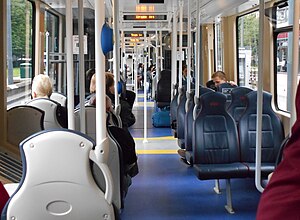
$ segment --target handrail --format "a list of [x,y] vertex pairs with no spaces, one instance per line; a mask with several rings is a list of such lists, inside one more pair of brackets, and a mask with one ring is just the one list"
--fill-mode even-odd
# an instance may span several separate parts
[[84,66],[84,17],[83,0],[78,0],[78,7],[79,13],[78,24],[79,44],[79,82],[80,106],[81,111],[80,112],[80,130],[82,133],[86,133],[86,123],[85,104],[85,81]]
[[291,4],[290,7],[294,9],[293,20],[293,40],[292,45],[293,43],[292,50],[292,55],[291,59],[292,63],[292,72],[291,76],[292,80],[291,89],[291,101],[292,99],[290,111],[291,113],[290,123],[290,127],[291,129],[293,125],[296,120],[296,113],[295,104],[294,100],[295,100],[297,86],[298,80],[298,71],[299,65],[298,61],[299,57],[299,19],[300,15],[299,14],[300,2],[298,1],[293,1],[294,7]]
[[68,113],[68,128],[71,129],[75,129],[74,105],[74,83],[73,62],[73,44],[72,46],[73,38],[73,25],[72,6],[72,2],[70,1],[66,1],[66,50],[67,56],[66,61],[67,59],[67,80],[68,84],[67,89],[67,95],[68,101],[67,105]]
[[257,104],[256,135],[256,153],[255,174],[255,184],[257,189],[262,193],[264,189],[261,184],[261,157],[262,129],[262,116],[263,94],[263,72],[264,62],[263,55],[264,51],[263,47],[264,33],[264,21],[265,15],[264,11],[265,9],[264,0],[260,0],[259,11],[259,39],[258,58],[259,62],[258,63],[258,75],[257,96]]

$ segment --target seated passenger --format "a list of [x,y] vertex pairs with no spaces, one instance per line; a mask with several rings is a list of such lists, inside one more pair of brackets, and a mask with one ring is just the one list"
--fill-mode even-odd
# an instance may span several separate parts
[[206,82],[206,87],[211,89],[215,91],[217,90],[217,89],[213,80],[210,80]]
[[32,82],[32,94],[31,92],[32,98],[50,98],[50,97],[52,93],[52,84],[50,78],[46,75],[42,74],[38,74],[40,75],[35,76]]
[[218,87],[220,84],[225,83],[230,83],[232,85],[236,85],[236,83],[232,81],[227,81],[226,76],[226,74],[222,71],[217,71],[213,73],[212,78],[213,81],[216,87]]
[[[114,127],[110,121],[108,121],[108,128],[111,133],[118,143],[122,150],[123,162],[125,166],[129,166],[137,162],[137,158],[135,150],[135,142],[127,128],[125,129],[115,126]],[[106,97],[106,112],[111,112],[113,108],[112,107],[112,103],[111,99],[107,96]],[[131,173],[131,177],[135,176],[136,174]]]
[[284,149],[283,154],[283,159],[277,167],[274,172],[261,197],[258,207],[257,216],[257,220],[282,219],[300,219],[300,213],[298,208],[300,207],[300,165],[299,161],[300,155],[300,138],[300,87],[298,83],[298,87],[296,97],[296,104],[297,119],[292,128],[291,136]]
[[[32,82],[32,92],[31,94],[33,99],[38,98],[45,98],[49,99],[52,93],[52,84],[50,79],[49,76],[42,74],[38,74],[40,75],[35,76]],[[57,119],[59,123],[62,127],[67,128],[68,124],[67,119],[67,111],[66,107],[61,106],[58,102],[57,105],[57,111],[56,113]]]
[[[130,103],[127,102],[127,100],[121,97],[120,96],[120,101],[121,109],[120,116],[124,128],[127,128],[131,126],[135,123],[135,117],[133,113],[132,114],[132,109]],[[114,78],[112,74],[110,73],[106,73],[106,94],[112,101],[112,103],[114,103],[115,97],[115,91]]]

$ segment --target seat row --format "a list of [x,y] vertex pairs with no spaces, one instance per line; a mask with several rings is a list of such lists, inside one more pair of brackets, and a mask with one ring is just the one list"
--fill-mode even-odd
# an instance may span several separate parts
[[[186,158],[193,166],[197,177],[202,180],[213,179],[226,179],[228,187],[227,206],[228,211],[233,212],[231,203],[230,188],[230,178],[239,178],[254,177],[255,169],[256,131],[256,121],[257,115],[256,111],[257,103],[257,92],[243,87],[233,88],[231,95],[232,100],[227,109],[227,99],[225,95],[217,92],[207,91],[201,95],[194,108],[199,111],[196,118],[192,123],[192,127],[185,129],[187,140],[185,138]],[[261,144],[262,150],[262,175],[265,176],[274,170],[275,163],[277,155],[284,137],[283,127],[280,120],[271,107],[271,94],[263,92],[262,132],[262,140]],[[192,110],[189,108],[186,114],[186,122],[188,121]]]
[[[20,142],[29,136],[45,129],[56,129],[53,127],[46,127],[45,115],[50,112],[54,111],[53,115],[55,116],[56,109],[59,104],[52,100],[48,99],[34,99],[35,102],[43,103],[42,106],[52,106],[51,108],[42,110],[39,105],[27,105],[17,106],[8,110],[8,118],[7,122],[8,130],[8,140],[13,146],[18,146]],[[138,173],[138,168],[137,163],[124,166],[123,160],[124,161],[122,149],[118,140],[114,133],[114,127],[107,125],[109,149],[107,164],[112,176],[113,184],[112,202],[114,205],[115,209],[120,211],[124,206],[124,199],[128,190],[128,188],[131,184],[131,178]],[[96,108],[92,106],[86,106],[86,122],[87,134],[94,142],[96,138]],[[93,177],[99,187],[105,192],[106,187],[106,182],[105,177],[99,168],[98,164],[92,161],[91,168]],[[80,111],[78,108],[75,112],[75,130],[79,131],[80,129],[79,122]],[[116,117],[113,115],[108,115],[108,117]],[[116,122],[119,120],[113,120]],[[62,127],[56,127],[57,129]],[[132,140],[134,145],[133,138]]]

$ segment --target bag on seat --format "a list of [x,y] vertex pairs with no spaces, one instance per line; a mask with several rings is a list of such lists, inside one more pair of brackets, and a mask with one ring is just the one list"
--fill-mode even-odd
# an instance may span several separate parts
[[170,119],[170,111],[171,110],[163,109],[159,111],[154,113],[152,116],[152,120],[154,128],[155,127],[170,127],[171,124]]

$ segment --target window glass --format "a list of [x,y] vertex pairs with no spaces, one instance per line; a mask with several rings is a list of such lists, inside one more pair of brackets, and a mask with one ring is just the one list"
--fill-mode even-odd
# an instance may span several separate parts
[[216,20],[215,27],[215,45],[216,49],[215,52],[216,66],[216,70],[223,70],[223,42],[222,33],[221,18],[218,17]]
[[[292,21],[293,23],[293,9],[289,14],[289,9],[294,8],[288,5],[288,2],[284,2],[275,6],[276,13],[274,29],[275,41],[276,42],[274,52],[275,61],[276,65],[275,72],[275,93],[276,107],[280,110],[290,112],[290,108],[292,100],[287,98],[293,91],[290,90],[292,86],[292,62],[293,32]],[[298,82],[300,77],[298,69]]]
[[53,86],[53,90],[56,91],[62,92],[58,86],[59,82],[58,77],[58,72],[60,76],[62,71],[62,70],[64,63],[65,62],[58,62],[63,60],[63,58],[59,53],[59,17],[48,11],[45,11],[45,45],[44,58],[45,72],[52,80]]
[[256,88],[257,81],[258,61],[258,51],[259,29],[259,12],[254,12],[240,17],[239,16],[237,21],[238,31],[237,30],[238,38],[238,82],[240,86],[245,86],[254,89]]
[[10,108],[14,106],[22,103],[30,98],[31,88],[31,80],[33,71],[32,60],[33,49],[32,45],[33,33],[32,26],[33,28],[33,7],[32,3],[26,0],[12,0],[7,2],[7,70],[7,107]]

